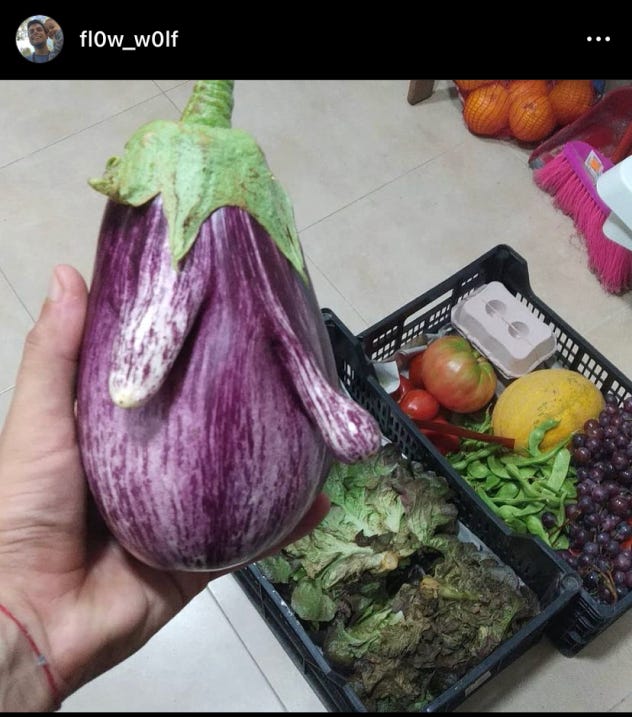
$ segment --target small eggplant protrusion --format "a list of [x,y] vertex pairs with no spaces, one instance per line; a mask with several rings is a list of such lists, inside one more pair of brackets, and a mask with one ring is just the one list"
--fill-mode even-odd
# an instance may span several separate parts
[[[201,251],[185,259],[180,268],[174,268],[166,238],[159,233],[155,240],[148,241],[139,264],[137,290],[125,305],[120,328],[112,347],[112,363],[108,384],[110,396],[116,405],[123,408],[136,408],[146,403],[161,387],[178,355],[204,300],[211,278],[208,257]],[[153,200],[157,217],[163,211],[160,196]]]

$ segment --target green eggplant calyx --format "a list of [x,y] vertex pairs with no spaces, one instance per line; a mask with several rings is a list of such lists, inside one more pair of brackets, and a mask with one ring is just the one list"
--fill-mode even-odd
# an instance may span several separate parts
[[88,181],[92,187],[118,203],[140,206],[161,193],[169,234],[169,245],[174,266],[178,266],[193,245],[203,222],[216,210],[225,206],[234,206],[245,210],[258,221],[306,283],[308,279],[291,202],[282,186],[270,171],[263,153],[251,135],[244,131],[230,128],[230,113],[232,109],[232,81],[197,81],[180,121],[155,120],[140,127],[126,143],[124,155],[108,159],[103,177]]

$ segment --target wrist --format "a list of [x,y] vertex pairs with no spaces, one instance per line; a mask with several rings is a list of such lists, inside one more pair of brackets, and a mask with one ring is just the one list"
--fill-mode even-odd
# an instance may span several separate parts
[[0,603],[0,711],[52,711],[60,708],[61,700],[56,681],[45,654],[41,652],[40,646],[34,639],[27,625],[20,620],[8,607]]

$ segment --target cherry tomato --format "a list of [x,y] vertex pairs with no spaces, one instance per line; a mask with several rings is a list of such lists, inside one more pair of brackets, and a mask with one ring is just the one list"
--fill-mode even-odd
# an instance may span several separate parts
[[399,402],[406,393],[414,387],[410,380],[406,377],[400,374],[400,383],[396,391],[392,392],[390,395],[394,400]]
[[400,401],[399,404],[403,411],[414,420],[433,420],[438,413],[440,408],[438,401],[429,392],[422,389],[413,388],[406,393]]
[[417,388],[425,388],[421,374],[422,364],[425,351],[423,351],[411,357],[408,367],[409,377],[413,385]]

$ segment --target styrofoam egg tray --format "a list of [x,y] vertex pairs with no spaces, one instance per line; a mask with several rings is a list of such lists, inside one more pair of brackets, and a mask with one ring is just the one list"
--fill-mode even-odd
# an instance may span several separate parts
[[501,282],[491,281],[452,307],[451,316],[452,325],[461,333],[508,378],[515,378],[524,375],[552,356],[556,350],[556,339],[552,329],[548,326],[507,290]]

